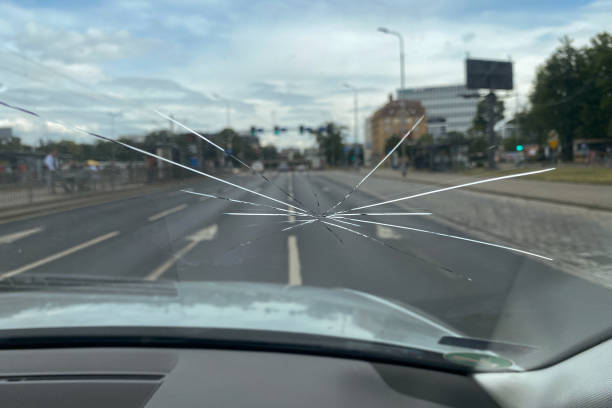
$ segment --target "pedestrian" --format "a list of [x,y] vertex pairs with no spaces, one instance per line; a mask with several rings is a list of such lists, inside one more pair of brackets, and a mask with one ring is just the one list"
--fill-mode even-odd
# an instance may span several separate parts
[[56,194],[55,186],[57,179],[59,164],[57,157],[58,154],[57,149],[52,149],[47,155],[44,160],[44,163],[47,169],[48,173],[48,185],[52,194]]

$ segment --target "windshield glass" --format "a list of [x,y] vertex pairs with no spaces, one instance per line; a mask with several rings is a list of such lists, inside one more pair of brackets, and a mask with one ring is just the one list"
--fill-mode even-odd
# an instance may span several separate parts
[[425,4],[385,1],[374,4],[338,2],[77,2],[1,1],[0,95],[0,330],[100,326],[229,328],[270,331],[325,335],[439,352],[452,362],[485,369],[529,369],[559,360],[608,337],[612,328],[612,101],[612,5],[599,1],[569,1],[551,4],[432,1]]

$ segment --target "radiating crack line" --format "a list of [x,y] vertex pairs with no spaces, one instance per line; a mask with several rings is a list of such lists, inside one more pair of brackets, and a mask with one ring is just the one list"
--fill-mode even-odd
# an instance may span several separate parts
[[391,212],[389,213],[337,213],[327,216],[329,218],[334,218],[340,216],[338,215],[345,216],[413,216],[411,215],[417,216],[432,215],[432,212],[401,212],[395,213]]
[[[252,205],[255,206],[262,206],[268,208],[274,209],[279,211],[288,212],[294,213],[294,211],[272,206],[265,204],[257,203],[241,200],[231,198],[222,196],[205,193],[197,192],[190,190],[179,190],[182,192],[205,197],[223,200],[235,203]],[[304,213],[299,213],[302,214]]]
[[364,177],[345,195],[343,199],[338,202],[325,212],[327,214],[342,204],[366,181],[368,177],[372,174],[381,166],[383,162],[387,160],[392,154],[411,133],[416,129],[423,119],[424,119],[425,115],[423,115],[417,120],[413,126],[387,154],[383,159],[379,161],[377,165]]
[[304,206],[304,204],[297,200],[294,196],[284,189],[269,179],[262,173],[254,171],[251,166],[233,154],[229,152],[222,147],[215,143],[198,132],[190,128],[184,124],[173,118],[164,114],[158,110],[154,110],[157,114],[179,126],[210,144],[253,172],[257,174],[267,182],[274,186],[292,200],[298,203],[299,205]]
[[300,227],[305,225],[310,224],[318,220],[314,219],[309,219],[311,220],[306,220],[306,221],[300,224],[294,225],[283,229],[280,231],[288,231],[292,229]]
[[350,218],[346,218],[352,221],[365,223],[383,226],[391,227],[413,231],[431,234],[439,236],[461,240],[465,241],[494,247],[535,257],[550,261],[553,261],[553,258],[546,257],[541,255],[511,247],[474,239],[442,233],[426,230],[410,227],[398,225],[377,222]]
[[330,220],[331,218],[334,222],[338,222],[341,223],[358,227],[361,227],[361,225],[353,223],[339,219],[337,218],[347,219],[344,217],[335,217],[333,218],[329,217]]
[[477,181],[443,188],[421,193],[399,198],[363,206],[351,208],[351,209],[337,212],[341,214],[349,211],[353,211],[382,205],[424,196],[465,187],[484,183],[496,181],[537,174],[555,170],[555,168],[549,168],[547,169],[539,170],[492,178]]
[[[282,233],[284,231],[282,230],[277,230],[261,235],[260,235],[254,238],[244,241],[241,242],[234,246],[230,248],[221,255],[221,257],[224,256],[230,252],[234,251],[238,249],[249,245],[253,243],[264,239],[271,236]],[[303,227],[304,226],[308,224],[302,224],[298,227]],[[304,220],[300,220],[298,221],[302,221]]]
[[[45,120],[46,122],[58,125],[66,129],[69,129],[120,145],[127,148],[138,152],[158,159],[176,166],[212,179],[217,181],[237,188],[295,209],[299,210],[301,212],[305,213],[309,212],[301,208],[285,202],[247,188],[209,174],[175,162],[166,158],[159,156],[123,142],[106,137],[77,127],[67,126],[57,122]],[[9,108],[23,112],[43,120],[41,116],[34,112],[0,101],[0,104]]]
[[454,276],[459,276],[469,281],[472,281],[472,278],[462,273],[458,273],[455,271],[438,263],[438,262],[432,259],[427,259],[430,257],[424,257],[413,252],[407,252],[384,242],[367,234],[346,227],[321,220],[322,223],[330,225],[347,231],[362,237],[370,240],[388,248],[408,256],[413,257],[419,260],[424,263],[432,265]]
[[[288,214],[269,213],[254,213],[232,212],[225,212],[224,215],[241,216],[284,216],[284,217],[288,216]],[[313,216],[309,214],[299,213],[291,213],[290,215],[292,215],[298,217],[311,217]]]

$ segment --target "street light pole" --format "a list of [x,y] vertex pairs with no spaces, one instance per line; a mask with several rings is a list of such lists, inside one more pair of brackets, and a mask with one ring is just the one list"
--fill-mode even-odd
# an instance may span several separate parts
[[405,89],[405,62],[404,41],[403,36],[399,32],[388,29],[384,27],[379,27],[378,31],[383,33],[392,35],[396,36],[399,40],[400,62],[400,72],[401,90]]
[[358,125],[358,89],[354,87],[347,83],[342,84],[347,88],[352,90],[353,91],[354,99],[354,126],[353,130],[354,134],[354,144],[357,145],[358,143],[359,126]]

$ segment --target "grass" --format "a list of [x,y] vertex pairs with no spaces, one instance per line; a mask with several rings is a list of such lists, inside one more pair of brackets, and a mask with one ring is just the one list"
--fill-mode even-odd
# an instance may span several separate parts
[[[612,185],[612,167],[592,166],[566,165],[561,164],[557,166],[556,170],[534,175],[524,177],[524,179],[538,180],[556,182],[566,182],[596,184]],[[534,167],[515,168],[508,170],[500,170],[490,171],[480,168],[476,168],[465,171],[465,174],[486,177],[492,177],[513,174],[533,170],[544,169],[540,166],[532,166]]]

